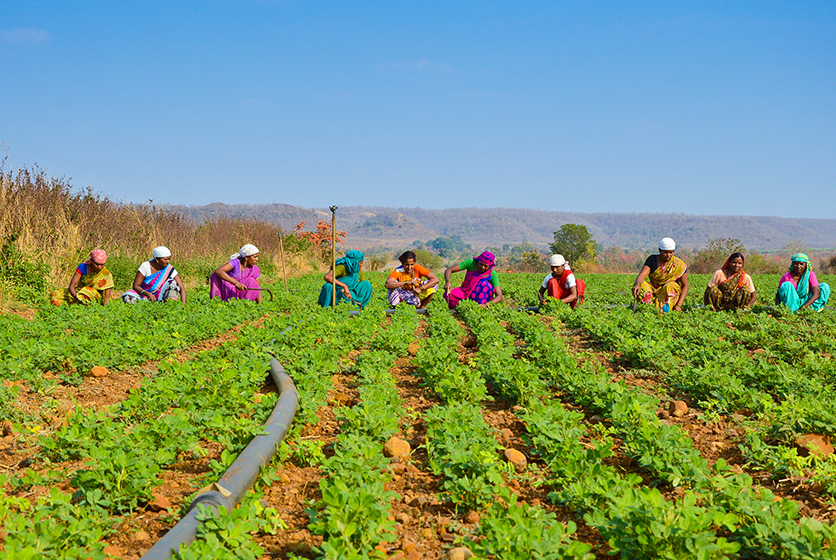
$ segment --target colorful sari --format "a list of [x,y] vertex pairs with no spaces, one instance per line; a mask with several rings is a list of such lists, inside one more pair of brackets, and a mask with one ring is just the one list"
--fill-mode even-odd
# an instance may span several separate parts
[[[364,254],[356,249],[347,252],[345,256],[336,261],[335,277],[348,286],[350,294],[350,300],[362,308],[368,304],[372,295],[372,284],[363,278],[359,263],[365,260]],[[322,288],[318,300],[319,305],[326,308],[332,305],[332,284],[327,281]],[[344,296],[341,287],[336,288],[336,304],[349,299]]]
[[[470,259],[471,263],[467,265],[467,261],[460,262],[460,267],[467,271],[461,286],[452,289],[444,295],[450,309],[454,309],[462,300],[469,299],[481,305],[488,302],[494,298],[495,292],[491,279],[494,271],[495,258],[492,253],[486,251],[474,259]],[[486,264],[490,267],[484,272],[479,272],[476,268],[477,260]]]
[[76,287],[76,297],[73,297],[68,288],[64,288],[56,290],[51,293],[51,303],[57,306],[63,304],[78,303],[86,305],[92,303],[101,301],[103,292],[114,287],[114,282],[112,274],[107,268],[103,268],[97,273],[88,275],[88,264],[85,262],[78,265],[76,272],[80,273],[81,277]]
[[676,256],[671,256],[670,260],[664,265],[651,272],[641,284],[639,295],[643,303],[652,303],[658,308],[663,311],[671,309],[678,298],[682,288],[678,281],[686,272],[687,264]]
[[[811,269],[811,265],[808,256],[802,253],[798,253],[792,256],[792,262],[803,262],[807,263],[804,273],[799,280],[797,286],[792,281],[791,273],[789,272],[782,276],[778,291],[778,300],[784,305],[789,308],[791,312],[796,313],[810,297],[811,280],[818,281]],[[808,307],[817,312],[826,306],[831,290],[830,286],[826,283],[817,283],[820,291],[819,297]],[[789,269],[792,270],[792,264]]]
[[240,258],[233,258],[228,262],[233,268],[228,272],[229,276],[241,283],[248,289],[240,290],[231,283],[220,278],[213,272],[210,278],[210,299],[218,298],[223,301],[227,301],[231,299],[241,299],[253,301],[257,300],[259,294],[260,286],[258,280],[260,276],[260,269],[257,265],[247,268],[242,266]]
[[[140,291],[147,291],[154,295],[156,301],[160,302],[170,299],[180,299],[180,286],[174,278],[176,270],[169,264],[155,273],[150,269],[151,274],[145,275],[140,287]],[[139,301],[149,301],[142,298],[135,290],[131,289],[122,294],[122,300],[127,303],[135,303]],[[144,272],[141,266],[140,272]]]
[[746,287],[745,276],[745,272],[741,269],[739,272],[730,276],[724,281],[715,286],[709,288],[708,297],[709,302],[715,311],[731,310],[744,308],[752,295]]

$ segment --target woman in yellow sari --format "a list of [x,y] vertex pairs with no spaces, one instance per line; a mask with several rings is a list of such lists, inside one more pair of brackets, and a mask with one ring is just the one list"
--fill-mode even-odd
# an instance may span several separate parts
[[674,255],[675,243],[673,239],[666,237],[660,241],[658,254],[651,255],[647,258],[632,287],[633,298],[644,303],[653,303],[661,312],[680,311],[687,295],[689,288],[686,263]]
[[87,305],[94,302],[98,302],[103,306],[108,303],[114,283],[112,274],[105,266],[107,255],[103,249],[95,249],[90,254],[90,258],[78,265],[70,282],[68,288],[59,289],[52,292],[50,301],[55,305],[79,303]]

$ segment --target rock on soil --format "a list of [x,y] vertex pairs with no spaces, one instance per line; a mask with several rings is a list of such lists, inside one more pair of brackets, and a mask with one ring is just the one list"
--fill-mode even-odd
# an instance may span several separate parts
[[409,458],[411,450],[409,443],[397,437],[392,436],[384,445],[384,456],[389,457],[397,457],[400,459],[405,460]]
[[516,472],[523,472],[526,468],[527,464],[527,460],[524,454],[519,451],[514,449],[509,448],[504,451],[504,455],[507,461],[513,465]]
[[670,402],[669,406],[668,411],[671,416],[678,417],[683,417],[688,411],[688,407],[685,401],[677,400]]
[[104,367],[100,366],[93,366],[88,374],[93,377],[107,377],[110,373],[108,369]]
[[811,454],[820,458],[825,458],[833,454],[834,448],[830,443],[829,437],[825,435],[815,434],[804,434],[795,438],[795,443],[798,448],[800,455],[807,456]]
[[448,551],[440,557],[440,560],[466,560],[474,556],[470,549],[466,547],[457,547]]

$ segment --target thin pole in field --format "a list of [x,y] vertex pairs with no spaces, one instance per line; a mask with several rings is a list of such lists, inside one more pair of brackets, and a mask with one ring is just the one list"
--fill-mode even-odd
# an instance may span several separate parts
[[288,287],[286,270],[284,253],[283,244],[283,236],[282,232],[279,232],[280,246],[280,251],[282,267],[286,292],[289,292]]
[[336,302],[336,253],[335,242],[336,220],[335,213],[338,208],[337,206],[330,206],[330,210],[332,214],[332,222],[331,226],[332,232],[331,238],[332,244],[332,251],[331,249],[332,257],[332,306],[335,310]]

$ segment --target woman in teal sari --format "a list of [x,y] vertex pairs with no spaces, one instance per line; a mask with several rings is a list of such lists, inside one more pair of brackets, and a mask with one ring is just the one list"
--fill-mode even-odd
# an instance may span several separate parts
[[[349,300],[361,307],[366,307],[372,295],[372,284],[365,279],[362,270],[364,259],[364,254],[358,250],[352,250],[347,252],[345,256],[337,260],[335,270],[330,270],[324,277],[325,282],[320,293],[318,303],[324,307],[329,307],[332,302],[332,281],[337,285],[336,303],[339,303],[344,300]],[[333,278],[336,271],[336,280]]]
[[794,313],[808,307],[819,312],[827,303],[831,290],[829,285],[825,283],[819,283],[815,274],[812,270],[808,256],[802,252],[792,255],[789,271],[781,277],[775,299],[775,305],[783,304]]

